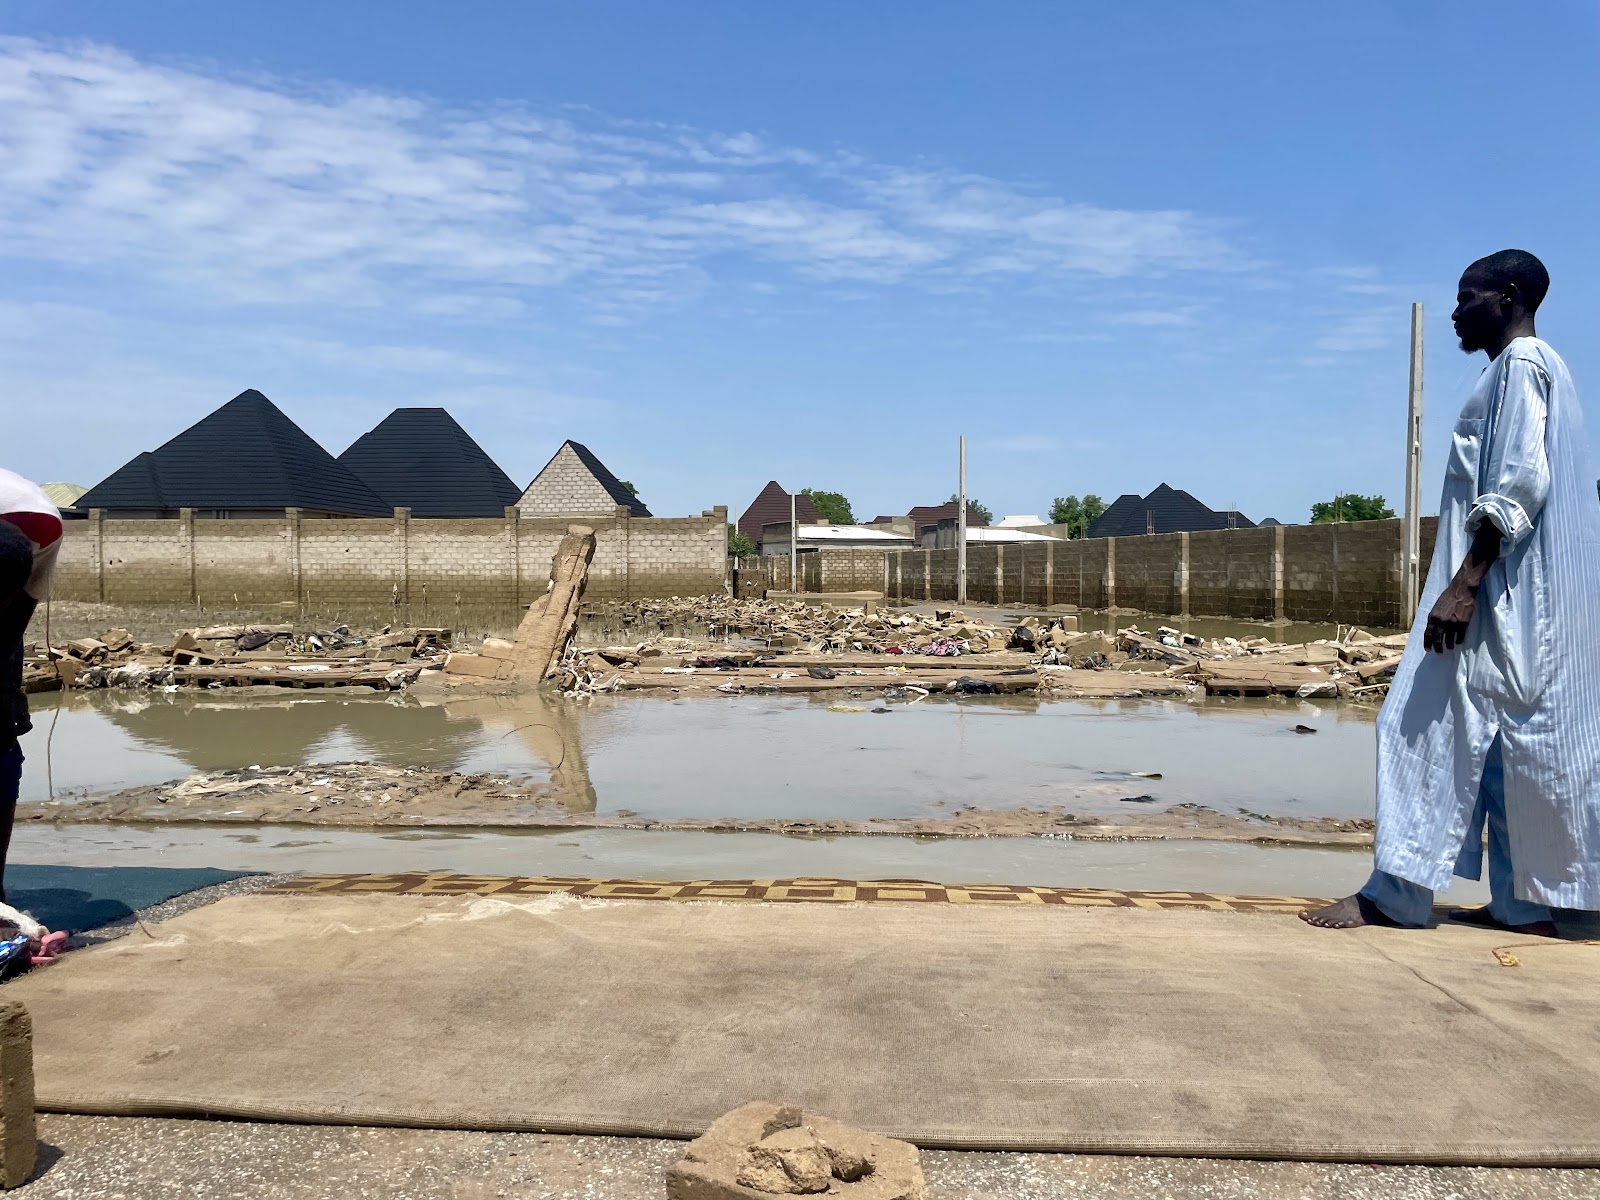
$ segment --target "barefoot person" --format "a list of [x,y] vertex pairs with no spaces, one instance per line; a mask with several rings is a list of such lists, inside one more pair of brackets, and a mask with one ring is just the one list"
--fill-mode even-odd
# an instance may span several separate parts
[[1301,915],[1315,927],[1346,928],[1372,924],[1423,926],[1430,918],[1433,896],[1455,874],[1480,879],[1486,828],[1491,902],[1486,909],[1456,912],[1457,919],[1530,933],[1553,933],[1551,909],[1600,909],[1600,510],[1575,387],[1562,358],[1536,335],[1534,315],[1550,283],[1544,266],[1529,253],[1508,249],[1475,262],[1462,275],[1452,320],[1464,352],[1484,351],[1490,358],[1456,424],[1448,459],[1435,549],[1417,621],[1378,723],[1376,870],[1358,894]]

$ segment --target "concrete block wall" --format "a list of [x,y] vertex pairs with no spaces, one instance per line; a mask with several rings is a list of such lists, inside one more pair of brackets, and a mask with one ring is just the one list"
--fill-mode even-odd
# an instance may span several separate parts
[[[1312,526],[1287,526],[1044,543],[968,546],[968,597],[973,602],[1035,607],[1070,603],[1086,609],[1116,608],[1172,616],[1192,615],[1405,627],[1413,615],[1404,611],[1400,570],[1401,526],[1400,520]],[[815,591],[882,590],[896,600],[954,602],[957,590],[957,549],[827,552],[811,555],[803,588]],[[787,558],[763,559],[770,587],[788,588]],[[1437,518],[1422,521],[1420,548],[1424,577],[1436,534]]]
[[1273,527],[1191,532],[1189,536],[1189,612],[1196,615],[1218,615],[1264,620],[1276,620],[1275,593],[1276,536]]
[[1184,534],[1159,534],[1115,539],[1116,606],[1148,612],[1173,614],[1183,611]]
[[450,605],[509,606],[529,603],[546,590],[552,557],[569,524],[580,522],[596,529],[597,548],[586,596],[604,600],[718,593],[726,589],[726,508],[684,518],[633,518],[615,504],[609,516],[525,518],[514,508],[505,519],[412,519],[401,509],[390,519],[307,519],[290,509],[282,519],[214,520],[106,520],[99,517],[67,523],[54,594],[61,599],[147,604],[197,604],[207,607],[297,602],[309,607],[404,605],[443,613]]

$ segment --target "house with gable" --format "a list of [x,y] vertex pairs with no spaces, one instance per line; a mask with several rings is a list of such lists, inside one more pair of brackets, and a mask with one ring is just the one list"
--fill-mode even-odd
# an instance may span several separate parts
[[630,516],[644,518],[652,515],[644,503],[585,446],[568,439],[521,494],[515,505],[525,516],[612,516],[618,506],[627,507]]

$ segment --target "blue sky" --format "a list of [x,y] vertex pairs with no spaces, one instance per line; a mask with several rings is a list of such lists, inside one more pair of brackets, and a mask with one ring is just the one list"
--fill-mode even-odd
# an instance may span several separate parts
[[1401,495],[1409,303],[1428,306],[1425,504],[1434,506],[1447,427],[1481,365],[1453,348],[1447,317],[1460,267],[1490,250],[1519,245],[1544,257],[1555,282],[1540,323],[1596,404],[1600,170],[1589,125],[1600,104],[1596,9],[1552,2],[1512,30],[1505,5],[1422,3],[1307,5],[838,3],[273,4],[9,0],[0,13],[0,386],[7,403],[6,467],[89,484],[247,387],[259,387],[336,454],[397,404],[443,404],[523,483],[567,436],[586,442],[661,515],[745,505],[767,480],[845,491],[862,518],[941,500],[953,490],[956,435],[970,438],[970,490],[997,512],[1043,512],[1055,494],[1143,492],[1166,480],[1215,506],[1293,521],[1339,489]]

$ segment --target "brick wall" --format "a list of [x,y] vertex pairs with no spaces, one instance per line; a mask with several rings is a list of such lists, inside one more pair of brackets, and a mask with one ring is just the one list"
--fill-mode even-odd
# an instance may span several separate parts
[[[968,600],[1031,607],[1070,603],[1086,609],[1118,608],[1171,616],[1188,615],[1351,623],[1383,627],[1407,625],[1400,578],[1401,524],[1400,520],[1312,526],[1286,526],[1104,539],[968,546]],[[883,591],[891,600],[953,602],[957,591],[957,549],[825,551],[802,555],[804,591]],[[786,591],[789,577],[787,557],[761,559],[769,587]],[[1423,519],[1420,544],[1424,582],[1438,519]]]
[[[299,601],[307,605],[467,604],[496,606],[526,604],[546,590],[552,556],[573,517],[512,517],[501,519],[302,519],[292,512],[279,520],[91,520],[67,522],[54,593],[59,599],[151,604],[247,605]],[[613,504],[609,515],[580,518],[597,532],[597,548],[586,595],[597,600],[705,594],[724,590],[726,578],[726,508],[716,508],[694,518],[633,518]]]
[[617,502],[603,487],[568,444],[564,444],[553,459],[530,485],[516,505],[525,516],[568,516],[574,514],[610,515]]

